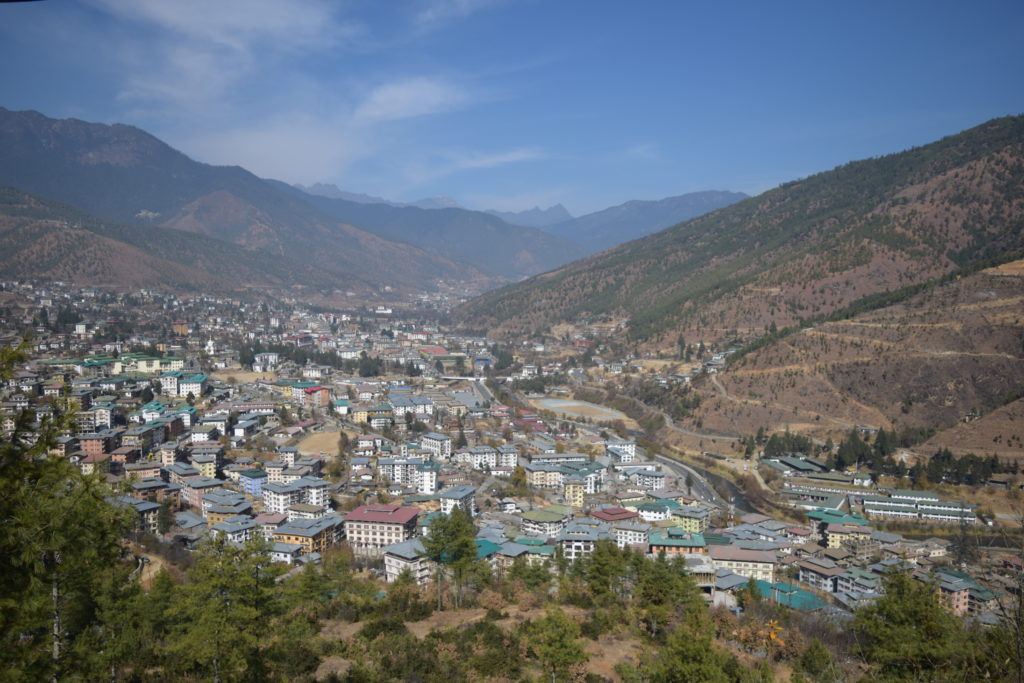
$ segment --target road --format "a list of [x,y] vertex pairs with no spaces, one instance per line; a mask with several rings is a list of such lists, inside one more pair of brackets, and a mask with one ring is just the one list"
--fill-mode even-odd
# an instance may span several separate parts
[[681,483],[680,489],[684,488],[687,475],[691,477],[692,489],[692,495],[720,507],[727,507],[728,503],[722,499],[711,485],[698,473],[690,467],[667,456],[658,454],[654,456],[654,460],[675,474]]

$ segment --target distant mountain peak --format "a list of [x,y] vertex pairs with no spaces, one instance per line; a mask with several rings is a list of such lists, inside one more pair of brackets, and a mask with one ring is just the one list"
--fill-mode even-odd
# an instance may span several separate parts
[[657,200],[633,200],[576,218],[558,222],[547,227],[548,231],[578,244],[588,253],[594,253],[653,233],[679,223],[737,202],[748,197],[745,193],[717,190],[711,190],[684,194]]
[[360,193],[355,193],[342,190],[336,185],[331,183],[323,183],[317,182],[310,186],[304,186],[300,184],[295,184],[294,187],[307,194],[326,197],[334,199],[342,199],[359,203],[370,204],[385,204],[395,206],[400,204],[383,198],[371,195]]
[[494,210],[487,210],[486,213],[497,216],[510,223],[532,227],[543,228],[573,219],[573,217],[562,204],[558,203],[546,209],[542,209],[538,206],[528,210],[516,212],[505,212]]
[[454,198],[447,196],[438,196],[420,199],[407,205],[425,209],[464,208]]

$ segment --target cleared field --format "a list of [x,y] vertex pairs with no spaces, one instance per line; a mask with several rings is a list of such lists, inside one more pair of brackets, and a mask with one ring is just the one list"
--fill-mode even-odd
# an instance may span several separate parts
[[340,433],[338,430],[332,430],[313,433],[302,440],[298,445],[299,452],[303,454],[309,454],[314,455],[318,454],[322,451],[332,455],[337,453],[338,449],[338,441]]
[[630,420],[625,414],[609,408],[586,402],[570,399],[536,399],[532,401],[537,407],[561,414],[599,420]]
[[231,378],[240,383],[252,383],[261,380],[273,382],[277,380],[277,374],[273,372],[263,373],[258,373],[250,371],[234,370],[223,370],[212,373],[212,377],[218,380],[225,381]]

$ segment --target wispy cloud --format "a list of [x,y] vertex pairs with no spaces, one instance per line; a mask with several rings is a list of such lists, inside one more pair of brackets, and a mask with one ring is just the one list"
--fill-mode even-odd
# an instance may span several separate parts
[[[347,178],[367,178],[366,170],[393,186],[414,186],[470,169],[488,169],[542,158],[543,150],[530,147],[484,152],[436,151],[428,139],[408,135],[416,119],[460,111],[497,98],[472,75],[456,68],[433,74],[429,65],[385,64],[367,69],[368,54],[391,49],[403,37],[414,42],[419,32],[465,18],[502,0],[439,0],[403,7],[399,31],[382,42],[367,23],[359,23],[346,16],[347,6],[330,0],[84,0],[92,12],[104,16],[104,47],[118,67],[117,98],[125,118],[152,131],[200,161],[218,164],[238,164],[262,176],[294,182],[330,181],[348,185]],[[83,45],[100,37],[78,36]]]
[[333,119],[299,113],[287,113],[259,122],[222,129],[187,139],[183,145],[187,150],[193,150],[207,161],[240,165],[260,176],[307,184],[342,177],[358,161],[377,152],[373,137],[362,134],[343,117]]
[[176,0],[91,0],[91,4],[122,20],[137,22],[174,34],[178,37],[239,51],[250,51],[256,46],[262,50],[305,49],[320,47],[350,33],[354,28],[339,21],[332,10],[333,4],[322,0],[291,0],[287,3],[276,0]]
[[647,142],[631,145],[624,150],[624,156],[630,159],[646,161],[653,161],[662,158],[661,149],[653,143]]
[[542,159],[548,156],[543,149],[536,147],[521,147],[508,150],[493,152],[446,151],[429,155],[427,158],[408,163],[405,167],[405,177],[414,185],[420,185],[436,181],[458,173],[471,170],[492,169],[511,164],[528,162]]
[[503,0],[424,0],[414,17],[415,26],[422,31],[432,30],[440,27],[449,22],[466,17],[481,10],[498,5]]
[[438,79],[421,77],[383,84],[374,88],[356,110],[354,118],[358,123],[371,123],[404,119],[454,110],[468,102],[470,98],[465,90],[451,83]]
[[295,0],[285,3],[278,0],[176,0],[172,2],[157,0],[89,0],[94,8],[107,14],[126,28],[121,48],[124,83],[118,98],[146,115],[173,107],[191,113],[200,111],[223,112],[233,104],[232,96],[249,81],[258,78],[280,60],[301,55],[314,55],[357,33],[357,26],[338,17],[332,4],[324,0]]

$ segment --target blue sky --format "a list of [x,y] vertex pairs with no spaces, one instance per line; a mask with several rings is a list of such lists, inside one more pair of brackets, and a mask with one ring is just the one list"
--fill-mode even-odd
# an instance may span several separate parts
[[287,0],[52,0],[0,5],[0,106],[93,121],[130,123],[151,132],[201,162],[241,165],[260,175],[298,183],[331,182],[347,190],[407,201],[445,194],[472,208],[523,209],[561,202],[576,215],[633,199],[653,199],[707,188],[757,192],[849,161],[906,149],[1003,115],[1024,113],[1024,2],[621,2],[534,0]]

